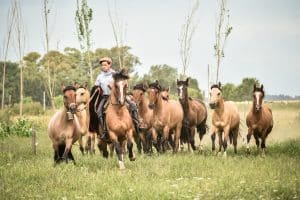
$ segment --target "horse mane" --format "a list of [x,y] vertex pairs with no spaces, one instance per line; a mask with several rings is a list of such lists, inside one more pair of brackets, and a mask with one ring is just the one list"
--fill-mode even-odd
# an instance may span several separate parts
[[65,87],[64,86],[63,93],[64,93],[69,90],[77,91],[76,90],[76,88],[74,86],[70,85]]
[[126,70],[124,68],[120,71],[118,71],[113,74],[113,78],[115,82],[117,82],[121,80],[125,80],[129,79],[129,75],[127,73],[126,75]]
[[157,79],[155,82],[149,84],[149,88],[157,89],[158,91],[162,91],[162,88],[159,83]]
[[147,87],[146,86],[145,84],[141,83],[140,84],[136,84],[133,88],[134,90],[138,90],[136,89],[141,90],[143,90],[141,91],[146,92]]
[[211,89],[216,88],[220,90],[221,91],[222,91],[221,87],[221,83],[217,84],[213,84],[211,87]]

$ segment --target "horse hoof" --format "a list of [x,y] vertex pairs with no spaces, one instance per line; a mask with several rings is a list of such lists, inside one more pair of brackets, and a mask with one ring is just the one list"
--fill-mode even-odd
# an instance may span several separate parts
[[129,157],[130,161],[135,161],[137,159],[134,157],[130,158]]
[[124,170],[125,168],[124,162],[123,161],[119,161],[119,168],[120,170]]

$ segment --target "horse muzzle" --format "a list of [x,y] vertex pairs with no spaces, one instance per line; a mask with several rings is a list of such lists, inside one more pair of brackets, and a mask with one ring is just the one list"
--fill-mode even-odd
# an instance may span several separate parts
[[211,109],[215,109],[216,107],[216,103],[209,103],[209,105]]
[[75,114],[77,109],[77,107],[75,103],[71,103],[70,105],[69,103],[69,111],[73,114]]
[[155,104],[151,103],[147,106],[151,109],[154,109],[154,105]]

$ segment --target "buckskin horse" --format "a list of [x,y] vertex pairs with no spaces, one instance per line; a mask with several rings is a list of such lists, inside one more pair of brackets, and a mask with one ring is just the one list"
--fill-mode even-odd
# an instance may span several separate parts
[[219,153],[220,153],[223,145],[224,152],[224,156],[226,156],[227,144],[228,138],[232,144],[233,142],[234,147],[234,152],[237,153],[237,140],[239,133],[239,128],[240,118],[238,110],[236,106],[233,102],[229,101],[224,101],[222,94],[221,83],[220,83],[211,86],[210,97],[210,108],[214,110],[212,114],[212,132],[211,136],[212,142],[212,150],[215,151],[215,135],[218,134],[219,146]]
[[115,147],[118,158],[118,164],[120,169],[125,169],[123,157],[123,147],[127,140],[127,145],[128,153],[130,161],[135,161],[135,156],[133,150],[133,133],[134,127],[133,122],[128,109],[125,104],[125,97],[128,85],[129,76],[126,74],[124,68],[120,72],[116,72],[113,76],[114,83],[110,85],[111,93],[109,99],[109,103],[106,112],[106,119],[107,127],[109,134],[111,140]]
[[177,85],[179,100],[182,106],[184,113],[183,126],[181,134],[181,141],[184,141],[190,143],[193,150],[196,150],[194,138],[196,127],[199,134],[200,142],[200,150],[202,150],[202,141],[203,137],[206,132],[206,131],[207,110],[205,105],[202,101],[193,99],[188,96],[189,77],[185,81],[179,80],[177,80]]
[[260,145],[259,137],[261,140],[261,144],[262,152],[263,156],[265,154],[266,140],[267,137],[272,130],[273,126],[273,120],[272,111],[267,105],[263,103],[264,93],[263,85],[260,86],[262,87],[256,87],[256,84],[254,84],[253,93],[253,102],[249,112],[246,118],[246,123],[248,128],[247,141],[247,151],[250,152],[249,143],[252,135],[254,135],[255,141],[256,141],[257,149],[259,149],[259,143]]
[[73,86],[63,87],[63,95],[64,107],[55,113],[50,120],[48,126],[48,135],[52,142],[54,151],[54,164],[64,161],[68,162],[69,159],[75,163],[75,161],[71,151],[72,147],[72,144],[76,142],[80,138],[82,134],[78,118],[75,113],[77,109],[76,100],[76,88]]
[[181,132],[183,116],[183,111],[181,106],[179,102],[174,100],[170,100],[166,101],[161,96],[161,87],[157,81],[148,85],[150,86],[147,91],[149,96],[149,106],[153,111],[153,119],[152,123],[153,127],[152,132],[152,136],[154,145],[159,152],[160,150],[157,139],[157,132],[161,131],[163,134],[163,139],[162,144],[164,149],[168,145],[169,133],[175,132],[175,138],[174,136],[175,143],[173,146],[173,152],[176,153],[179,147],[179,141]]

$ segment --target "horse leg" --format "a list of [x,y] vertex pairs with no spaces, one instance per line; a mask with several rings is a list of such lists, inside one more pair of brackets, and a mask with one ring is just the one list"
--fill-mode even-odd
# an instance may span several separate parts
[[250,148],[249,144],[251,139],[252,133],[253,135],[253,131],[252,128],[248,128],[247,141],[247,145],[246,149],[247,147],[247,152],[250,153]]
[[174,140],[175,138],[175,149],[174,153],[177,153],[179,148],[179,141],[181,132],[182,124],[180,123],[178,124],[177,125],[175,135]]
[[266,141],[266,136],[267,132],[263,132],[262,135],[261,140],[262,140],[261,144],[262,152],[262,156],[265,156],[265,152],[266,144],[265,145]]
[[255,131],[254,136],[256,143],[257,149],[259,152],[259,147],[260,145],[258,132],[256,132]]
[[233,132],[233,141],[234,149],[234,153],[237,154],[237,140],[239,132],[239,127],[237,127]]
[[216,134],[216,130],[213,125],[212,130],[213,130],[211,134],[212,148],[212,152],[215,152],[215,144]]
[[127,141],[127,145],[128,153],[130,161],[135,161],[135,156],[133,150],[133,141],[132,134],[132,130],[129,130],[127,134],[127,139],[128,137]]
[[153,144],[159,154],[160,150],[160,146],[159,148],[160,145],[158,141],[157,132],[153,127],[152,130],[152,136]]
[[86,153],[89,154],[91,154],[91,141],[92,139],[90,133],[87,133],[86,138],[85,148],[84,148]]
[[140,139],[142,144],[142,148],[145,155],[148,151],[147,149],[146,138],[146,132],[145,131],[141,131],[140,134]]
[[[66,162],[67,164],[68,162],[69,156],[69,152],[71,151],[73,139],[71,138],[67,138],[66,141],[66,145],[64,153],[62,157],[63,157],[63,158]],[[73,157],[73,161],[75,165],[75,161]]]
[[229,138],[230,131],[231,131],[229,126],[225,128],[224,129],[224,133],[223,144],[224,154],[222,155],[227,156],[227,152],[226,152],[228,144],[227,146],[227,142]]
[[163,138],[162,143],[163,151],[164,153],[167,149],[168,142],[169,136],[169,132],[170,130],[168,126],[165,126],[163,129]]
[[82,139],[82,135],[81,135],[78,140],[79,146],[80,152],[81,150],[82,155],[84,155],[84,151]]
[[109,154],[107,150],[107,143],[106,142],[102,140],[98,137],[98,146],[100,153],[101,151],[104,158],[108,158],[108,154]]
[[194,140],[195,134],[195,128],[197,127],[194,126],[189,129],[191,129],[190,132],[189,142],[191,145],[193,151],[197,150],[196,149],[195,144],[195,138]]
[[222,140],[223,129],[222,131],[218,130],[217,134],[218,132],[218,136],[219,146],[218,154],[221,153],[222,149],[223,139]]

